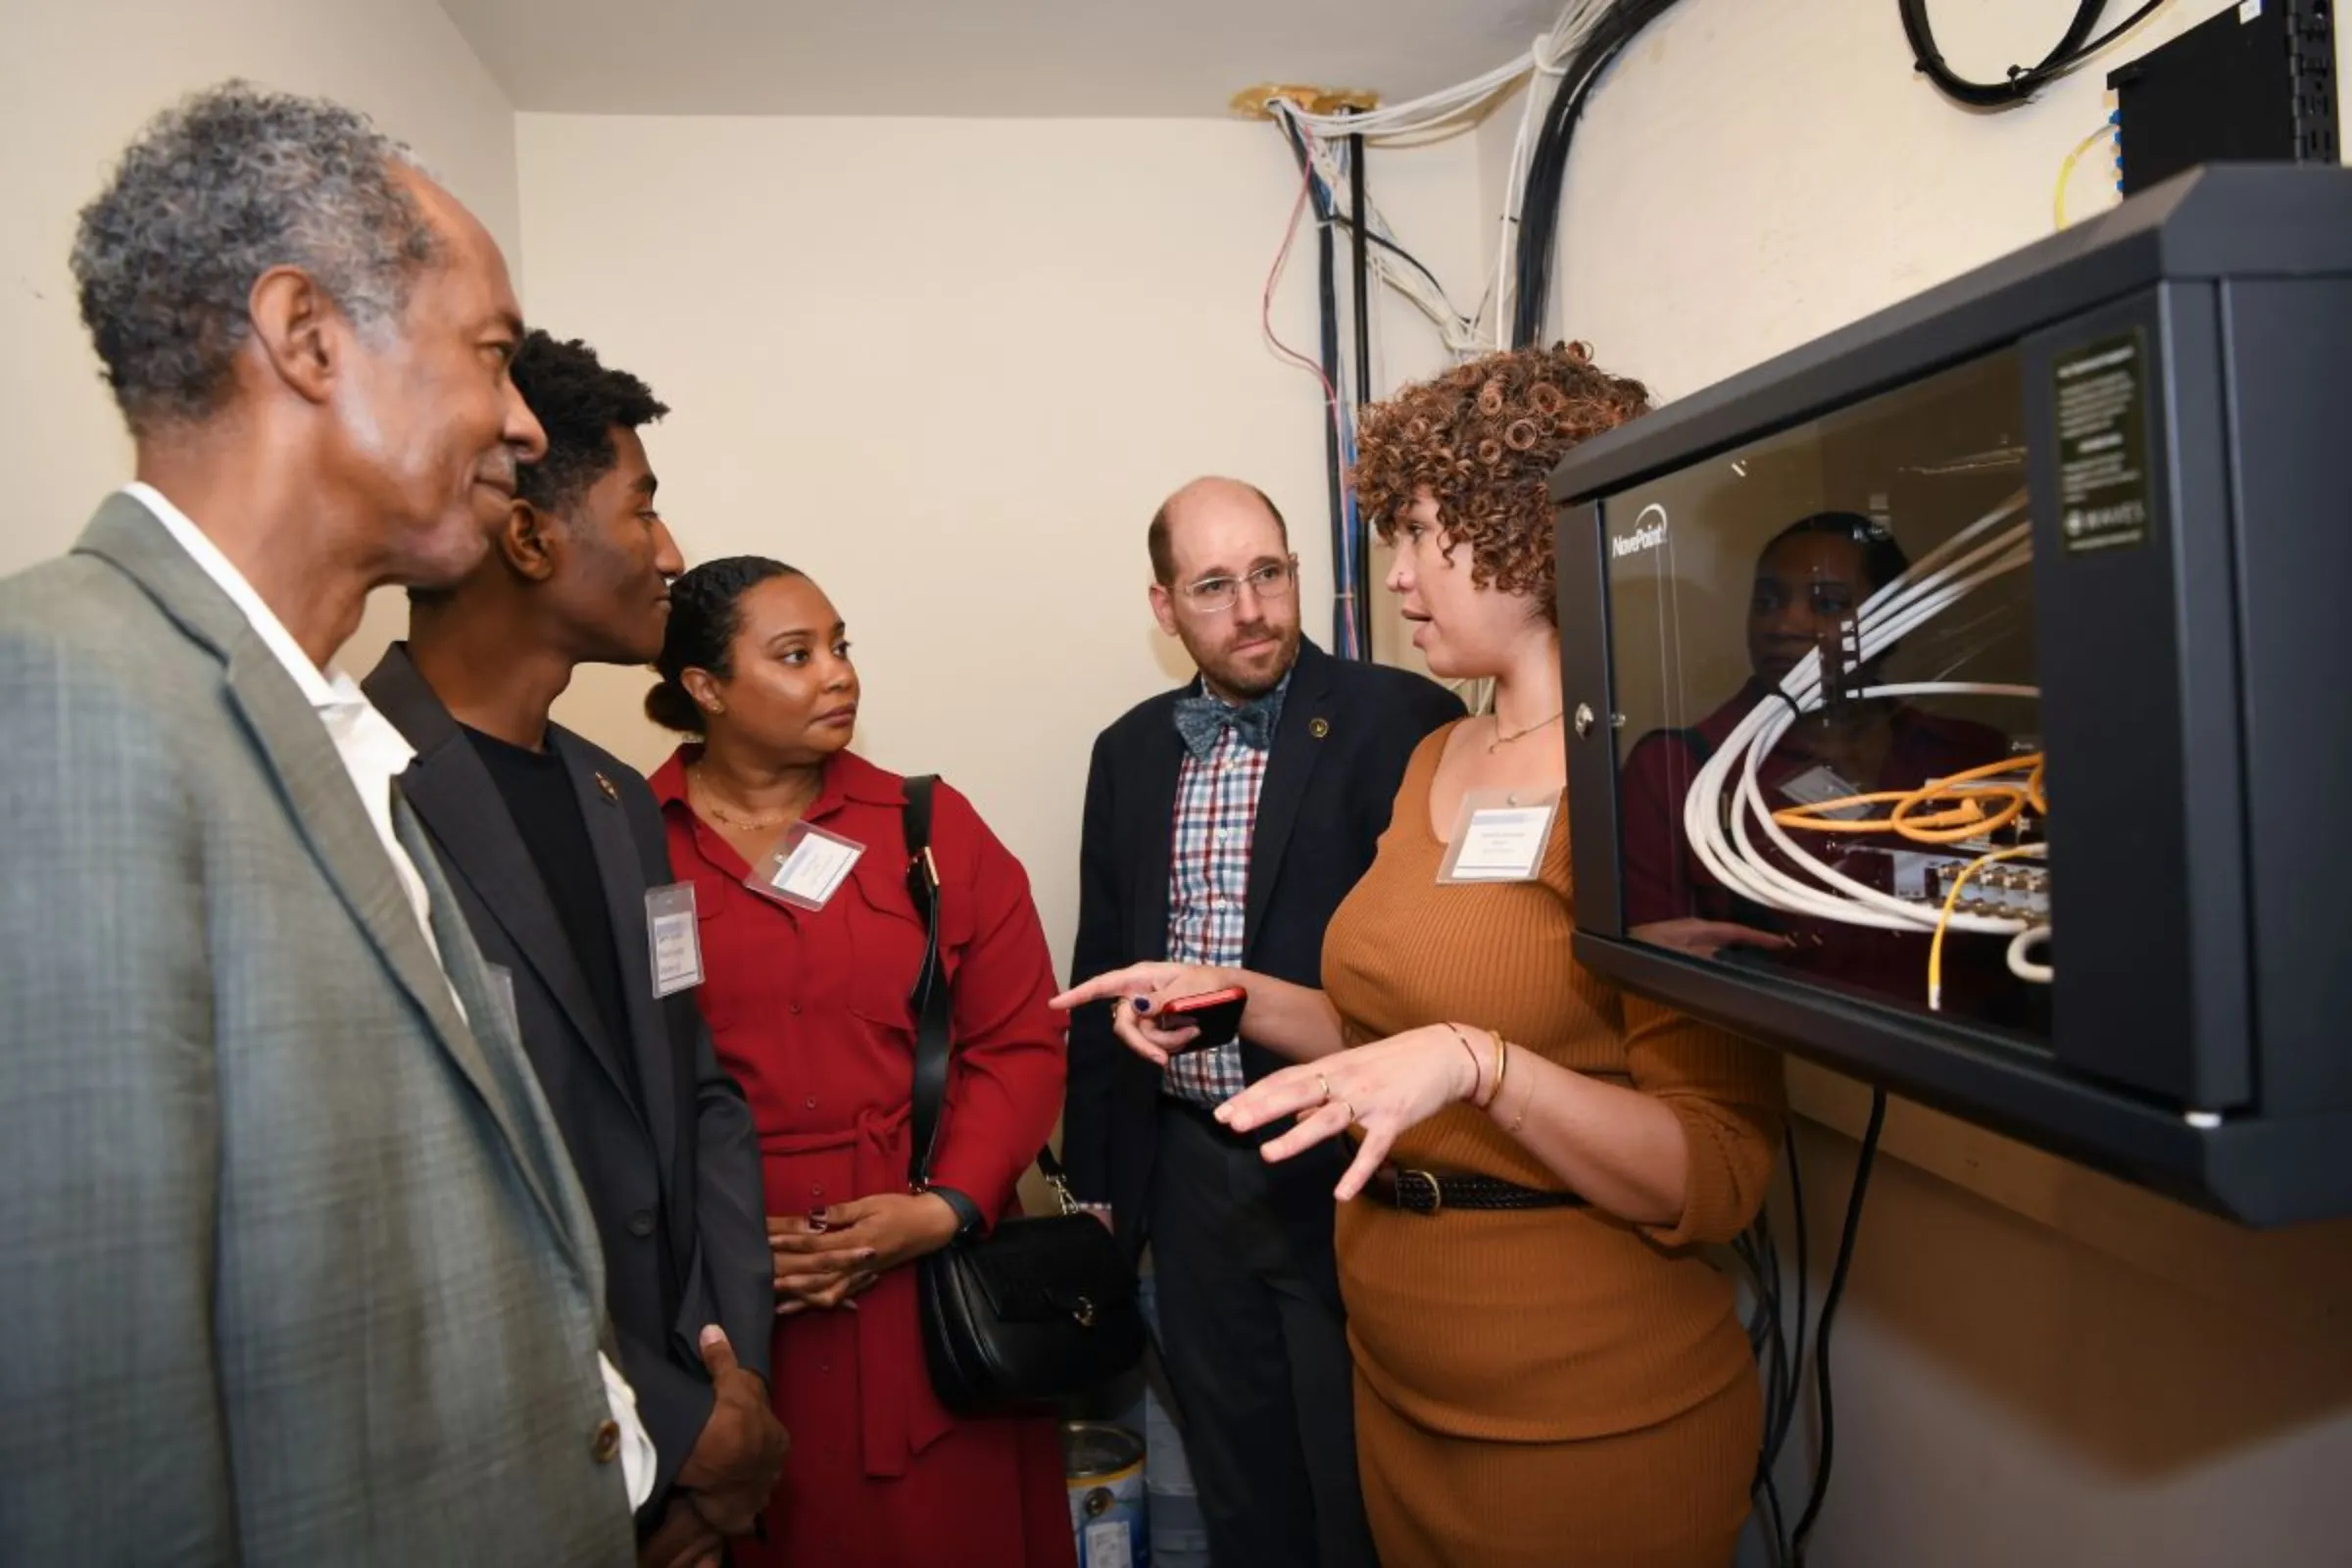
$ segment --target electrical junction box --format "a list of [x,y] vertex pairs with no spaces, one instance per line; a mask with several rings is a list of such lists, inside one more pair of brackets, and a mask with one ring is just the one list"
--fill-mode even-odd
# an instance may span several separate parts
[[2352,364],[2352,171],[2223,164],[2191,172],[2046,240],[1583,445],[1554,473],[1579,960],[1628,987],[1976,1122],[2257,1225],[2352,1213],[2352,519],[2345,374]]
[[2200,164],[2222,162],[2337,163],[2338,147],[2333,28],[2328,0],[2243,0],[2108,74],[2107,86],[2116,93],[2120,190],[2130,196]]

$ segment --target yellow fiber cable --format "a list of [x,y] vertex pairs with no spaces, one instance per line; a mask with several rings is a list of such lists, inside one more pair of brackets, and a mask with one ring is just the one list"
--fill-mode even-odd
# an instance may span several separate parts
[[[1914,806],[1942,792],[1919,792],[1912,800],[1896,806],[1887,822],[1896,833],[1917,843],[1945,844],[1961,842],[1994,832],[2014,822],[2024,811],[2028,796],[2023,786],[1983,787],[1963,793],[1960,812],[1970,819],[1963,824],[1938,825],[1941,816],[1955,814],[1948,812],[1916,821],[1909,816]],[[1984,796],[2005,797],[2007,804],[1989,814],[1976,804]]]
[[[1976,766],[1909,791],[1879,791],[1774,810],[1772,820],[1781,826],[1825,833],[1894,833],[1916,842],[1937,844],[1960,842],[2008,826],[2029,808],[2046,816],[2048,808],[2042,793],[2043,755],[2036,753]],[[1859,807],[1892,805],[1889,815],[1848,820],[1832,819],[1828,813]],[[2028,773],[2023,780],[1997,777],[2023,769]],[[1988,811],[1982,803],[1997,799],[2004,804]],[[1924,808],[1942,808],[1926,816],[1914,814]]]
[[2085,137],[2067,155],[2060,168],[2053,198],[2053,212],[2054,229],[2062,229],[2067,226],[2066,200],[2068,189],[2080,160],[2103,138],[2112,134],[2116,127],[2108,123]]

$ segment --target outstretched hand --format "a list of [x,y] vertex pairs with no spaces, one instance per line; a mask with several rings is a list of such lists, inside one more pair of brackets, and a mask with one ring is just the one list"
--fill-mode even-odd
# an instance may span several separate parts
[[1093,1003],[1111,1002],[1113,1032],[1133,1052],[1157,1066],[1165,1067],[1171,1054],[1197,1037],[1200,1031],[1190,1023],[1164,1029],[1156,1022],[1156,1014],[1171,1001],[1227,988],[1230,982],[1214,967],[1147,961],[1098,976],[1053,998],[1051,1005],[1065,1012]]
[[[1297,1125],[1264,1145],[1261,1152],[1268,1161],[1285,1160],[1354,1126],[1363,1129],[1357,1153],[1334,1191],[1342,1202],[1357,1197],[1403,1132],[1477,1092],[1480,1082],[1478,1059],[1452,1027],[1436,1024],[1276,1072],[1224,1102],[1213,1114],[1234,1132],[1251,1132],[1288,1115],[1298,1117]],[[1488,1049],[1492,1040],[1481,1031],[1466,1030],[1475,1050]]]

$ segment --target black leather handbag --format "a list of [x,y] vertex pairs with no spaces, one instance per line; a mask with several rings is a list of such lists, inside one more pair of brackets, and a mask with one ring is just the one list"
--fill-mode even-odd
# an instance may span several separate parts
[[[1040,1150],[1039,1164],[1058,1200],[1058,1214],[1004,1219],[983,1237],[963,1237],[919,1261],[918,1295],[928,1374],[937,1397],[952,1412],[968,1416],[1051,1412],[1058,1403],[1129,1371],[1142,1357],[1146,1338],[1134,1272],[1106,1226],[1076,1206],[1051,1150]],[[917,1024],[908,1182],[913,1192],[927,1191],[949,1075],[952,1008],[939,939],[940,885],[929,845],[934,777],[906,780],[907,889],[926,927],[925,957],[910,999]]]

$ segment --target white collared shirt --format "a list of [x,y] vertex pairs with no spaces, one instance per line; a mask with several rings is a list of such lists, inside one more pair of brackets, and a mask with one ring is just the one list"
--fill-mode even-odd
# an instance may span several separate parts
[[[321,672],[241,572],[196,523],[152,486],[133,480],[123,492],[145,506],[183,550],[241,612],[261,641],[280,662],[321,720],[392,864],[420,928],[438,962],[439,950],[432,931],[428,896],[420,873],[396,835],[392,810],[394,782],[416,757],[401,732],[372,706],[357,683],[337,668]],[[632,1512],[651,1496],[658,1456],[637,1411],[634,1392],[607,1356],[598,1352],[599,1371],[613,1417],[622,1432],[621,1460]]]
[[245,616],[260,639],[283,666],[324,724],[389,858],[422,931],[438,957],[424,882],[393,829],[392,784],[416,757],[403,735],[371,706],[356,682],[339,669],[321,672],[242,574],[196,524],[152,486],[134,480],[123,492],[142,503]]

